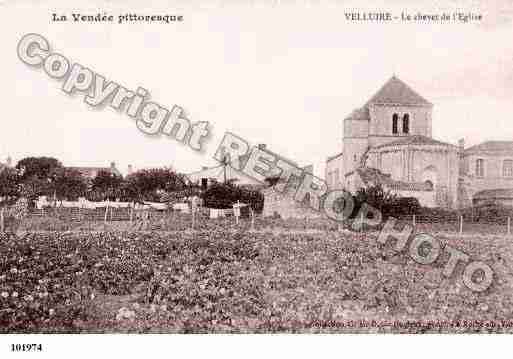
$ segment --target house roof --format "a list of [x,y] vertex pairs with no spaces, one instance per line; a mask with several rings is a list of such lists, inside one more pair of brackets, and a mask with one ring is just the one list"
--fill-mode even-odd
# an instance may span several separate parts
[[327,162],[329,162],[343,155],[343,152],[341,152],[335,155],[331,156],[330,155],[327,159]]
[[363,182],[366,186],[379,184],[387,188],[392,190],[413,191],[428,191],[432,190],[432,186],[427,183],[423,182],[408,182],[397,180],[391,178],[390,174],[386,174],[377,169],[368,167],[361,167],[354,170],[360,177]]
[[121,174],[116,168],[108,167],[80,167],[73,166],[69,167],[66,167],[66,168],[78,171],[79,172],[85,176],[89,176],[90,177],[95,175],[101,171],[103,171],[113,173],[117,175],[121,175]]
[[513,199],[513,189],[509,188],[511,189],[495,189],[483,190],[476,193],[473,197],[475,199]]
[[513,151],[513,141],[487,141],[480,144],[472,146],[466,149],[465,148],[465,152],[484,151]]
[[368,100],[364,107],[366,107],[371,104],[391,104],[412,105],[431,106],[432,104],[417,93],[405,83],[393,75],[378,91],[370,100]]
[[387,184],[391,182],[391,178],[389,174],[385,174],[377,169],[368,167],[360,167],[355,170],[366,185],[374,183],[377,184]]
[[389,146],[406,145],[433,145],[450,146],[455,147],[454,145],[435,140],[429,137],[421,135],[409,135],[411,136],[406,136],[394,141],[383,144],[375,147],[376,148],[380,148]]
[[226,170],[226,180],[235,180],[237,185],[256,185],[260,184],[257,180],[250,177],[244,174],[244,173],[233,168],[229,165],[227,165],[225,170],[224,165],[219,165],[217,166],[203,169],[186,175],[187,178],[192,182],[197,182],[204,178],[210,179],[214,179],[219,182],[223,182],[225,178],[224,179]]

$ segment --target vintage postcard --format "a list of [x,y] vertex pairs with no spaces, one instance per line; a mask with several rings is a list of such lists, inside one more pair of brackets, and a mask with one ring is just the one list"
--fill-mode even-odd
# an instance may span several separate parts
[[[311,338],[313,334],[486,334],[513,333],[513,54],[513,3],[509,1],[425,1],[250,0],[136,1],[128,0],[52,1],[0,0],[2,56],[0,60],[2,120],[0,135],[0,330],[4,353],[14,356],[22,352],[49,354],[57,346],[44,341],[66,334],[85,334],[70,341],[95,333],[101,342],[112,334],[132,334],[125,343],[152,338],[179,341],[188,334],[299,334],[295,338]],[[46,334],[23,340],[18,335]],[[95,346],[83,345],[84,354]]]

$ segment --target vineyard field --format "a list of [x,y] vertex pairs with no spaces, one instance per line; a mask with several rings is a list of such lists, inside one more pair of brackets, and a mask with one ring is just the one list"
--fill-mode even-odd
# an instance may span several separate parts
[[[511,327],[464,326],[442,327],[427,325],[394,326],[389,323],[471,322],[513,323],[513,264],[512,239],[504,236],[465,236],[461,238],[440,235],[440,240],[467,253],[474,260],[484,260],[495,272],[493,285],[483,293],[471,292],[461,281],[461,267],[448,279],[441,274],[447,257],[429,265],[416,264],[406,253],[395,253],[391,244],[382,245],[376,242],[376,233],[353,233],[331,229],[303,230],[261,228],[251,231],[246,227],[211,225],[208,229],[167,231],[148,229],[144,231],[67,231],[26,232],[18,235],[7,234],[0,236],[0,331],[12,333],[111,333],[115,332],[158,333],[265,333],[298,332],[302,333],[375,332],[427,333],[436,332],[513,332]],[[347,323],[374,322],[380,325],[352,326]]]

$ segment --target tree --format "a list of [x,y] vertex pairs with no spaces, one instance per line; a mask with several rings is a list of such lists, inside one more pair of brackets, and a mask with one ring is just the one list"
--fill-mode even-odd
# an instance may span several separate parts
[[33,176],[33,177],[25,179],[21,184],[20,192],[20,196],[28,199],[31,205],[39,198],[37,197],[44,195],[49,196],[53,193],[50,179],[46,179],[38,178],[37,176]]
[[124,192],[126,196],[133,200],[140,200],[157,201],[161,198],[163,193],[168,193],[183,190],[187,187],[183,175],[178,174],[169,168],[156,168],[152,169],[147,169],[138,171],[130,175],[126,179],[126,184],[124,188]]
[[354,207],[351,218],[355,217],[364,203],[365,203],[380,211],[383,221],[390,217],[400,218],[402,216],[407,215],[418,214],[421,208],[418,199],[411,197],[401,197],[395,194],[390,191],[386,191],[380,184],[359,189],[354,198]]
[[16,168],[21,171],[22,177],[22,182],[32,177],[36,177],[40,179],[48,179],[52,173],[56,168],[61,168],[62,164],[56,159],[51,157],[28,157],[21,160],[17,163]]
[[6,167],[2,167],[0,174],[0,196],[5,200],[10,201],[15,199],[19,196],[20,192],[20,172],[13,168]]
[[226,183],[214,183],[203,193],[202,197],[205,207],[226,209],[227,208],[232,208],[233,204],[239,201],[250,205],[255,212],[261,212],[263,208],[264,198],[262,194],[258,191],[238,186],[233,182],[229,181]]
[[360,205],[365,203],[381,211],[382,211],[384,206],[388,203],[390,203],[395,200],[397,196],[393,194],[389,191],[385,191],[381,185],[374,185],[376,186],[365,187],[358,190],[355,196],[355,202]]
[[85,194],[87,190],[87,182],[86,180],[79,171],[67,168],[56,168],[51,175],[51,186],[58,200],[66,199],[71,200],[76,200]]
[[122,197],[124,185],[124,181],[122,176],[116,174],[109,171],[100,171],[92,181],[91,184],[91,196],[93,200],[100,200],[107,199],[114,200],[118,198]]

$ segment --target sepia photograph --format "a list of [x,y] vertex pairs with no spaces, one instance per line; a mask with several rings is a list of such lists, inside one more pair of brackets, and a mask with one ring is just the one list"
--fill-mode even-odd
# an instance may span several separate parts
[[[10,358],[25,352],[52,357],[170,355],[161,345],[184,346],[173,354],[228,357],[222,350],[252,356],[327,356],[351,341],[358,352],[389,347],[404,347],[411,351],[441,343],[456,350],[480,343],[473,338],[506,337],[468,334],[513,334],[513,44],[513,3],[508,0],[389,1],[299,0],[163,0],[143,2],[132,0],[48,1],[0,0],[2,56],[0,60],[2,127],[0,134],[0,354]],[[487,340],[475,353],[493,346]]]

